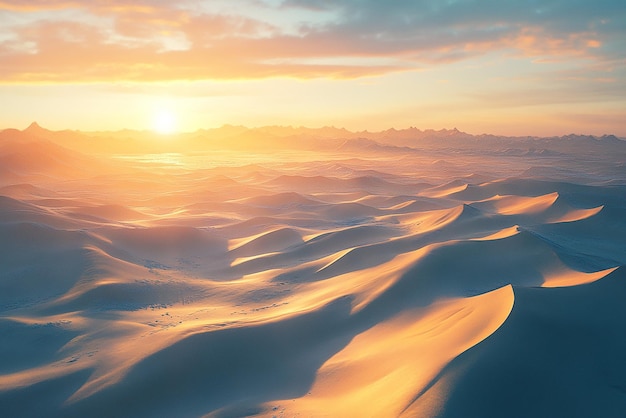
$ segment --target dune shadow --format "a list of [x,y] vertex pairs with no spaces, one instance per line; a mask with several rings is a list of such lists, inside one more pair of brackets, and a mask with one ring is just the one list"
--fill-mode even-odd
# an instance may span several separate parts
[[194,334],[150,356],[133,367],[122,381],[68,407],[66,411],[69,415],[86,416],[94,410],[108,416],[197,416],[229,406],[252,408],[256,405],[276,399],[296,398],[305,395],[313,384],[317,371],[325,361],[348,344],[352,337],[351,333],[346,332],[351,304],[350,298],[340,298],[319,310],[275,323]]
[[[0,391],[0,415],[7,417],[37,418],[41,417],[58,418],[62,418],[70,416],[63,409],[64,402],[74,392],[86,381],[91,373],[90,369],[85,369],[63,376],[43,381],[30,386],[4,391]],[[92,412],[88,416],[98,416],[96,413]]]

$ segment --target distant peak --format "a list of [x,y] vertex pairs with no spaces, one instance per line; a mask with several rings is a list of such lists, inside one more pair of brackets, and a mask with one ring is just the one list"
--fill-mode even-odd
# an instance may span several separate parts
[[34,121],[24,130],[27,131],[38,131],[45,130],[35,121]]
[[619,138],[614,135],[603,135],[600,139],[600,140],[617,143],[621,142]]

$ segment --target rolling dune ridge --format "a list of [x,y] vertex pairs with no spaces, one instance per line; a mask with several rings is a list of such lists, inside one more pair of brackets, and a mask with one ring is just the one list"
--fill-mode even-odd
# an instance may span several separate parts
[[61,133],[38,128],[0,131],[0,415],[28,417],[141,416],[161,417],[324,416],[365,417],[554,417],[621,417],[626,409],[626,311],[626,171],[626,142],[613,138],[517,138],[472,137],[454,130],[411,141],[403,133],[353,134],[315,139],[315,130],[277,136],[263,148],[263,129],[244,132],[258,141],[253,153],[234,138],[172,137],[158,148],[167,153],[121,154],[103,151],[75,132],[65,144]]

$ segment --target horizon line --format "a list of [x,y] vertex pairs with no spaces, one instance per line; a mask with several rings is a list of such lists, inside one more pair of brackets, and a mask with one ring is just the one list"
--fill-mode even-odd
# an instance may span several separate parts
[[68,132],[67,131],[84,134],[99,134],[129,132],[154,135],[160,137],[173,137],[198,133],[204,131],[214,131],[227,128],[239,128],[251,131],[271,128],[276,129],[308,130],[317,131],[327,129],[331,129],[356,134],[362,133],[379,134],[391,131],[401,132],[415,130],[422,133],[430,131],[440,133],[454,132],[475,137],[486,136],[491,136],[505,138],[535,138],[539,139],[550,138],[562,138],[572,136],[581,136],[598,138],[609,137],[614,137],[620,140],[626,141],[626,137],[622,137],[613,133],[606,133],[599,135],[592,134],[571,132],[558,135],[509,135],[486,132],[478,133],[473,133],[458,129],[457,127],[449,128],[419,128],[412,125],[408,127],[401,128],[397,128],[393,126],[382,130],[371,130],[367,129],[359,130],[354,130],[343,127],[339,127],[332,125],[327,125],[314,127],[302,125],[297,126],[291,125],[272,124],[255,126],[248,126],[241,124],[224,123],[219,126],[215,127],[198,128],[194,130],[183,130],[166,133],[161,133],[149,128],[140,129],[134,128],[125,128],[98,130],[86,130],[69,128],[59,129],[50,129],[43,126],[34,120],[27,127],[22,129],[13,127],[8,127],[0,128],[0,133],[11,129],[26,133],[30,130],[39,129],[54,133]]

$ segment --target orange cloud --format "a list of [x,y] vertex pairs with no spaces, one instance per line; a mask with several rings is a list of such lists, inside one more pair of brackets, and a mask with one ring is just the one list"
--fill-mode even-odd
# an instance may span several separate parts
[[[556,31],[541,25],[522,25],[515,22],[470,21],[462,24],[450,17],[450,23],[420,25],[418,20],[409,23],[395,16],[388,22],[353,21],[338,13],[336,20],[323,24],[301,23],[297,32],[287,30],[261,13],[257,16],[209,12],[199,7],[199,2],[191,0],[181,2],[100,0],[90,2],[42,0],[0,0],[0,6],[12,13],[47,12],[47,18],[5,28],[4,41],[0,41],[0,79],[5,82],[42,82],[132,80],[141,81],[252,78],[279,76],[304,77],[356,77],[412,69],[416,67],[460,60],[498,50],[515,51],[527,56],[553,59],[586,56],[593,57],[603,45],[600,34],[592,31]],[[80,20],[61,13],[69,10],[80,14]],[[278,11],[267,6],[268,14]]]

